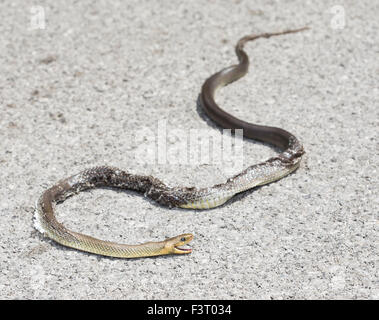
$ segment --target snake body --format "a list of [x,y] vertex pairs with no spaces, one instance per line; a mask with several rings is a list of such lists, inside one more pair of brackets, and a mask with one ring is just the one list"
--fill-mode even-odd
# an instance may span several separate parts
[[35,227],[46,236],[65,246],[101,255],[124,258],[132,258],[172,254],[185,254],[190,253],[191,249],[179,248],[193,240],[193,234],[183,234],[158,242],[151,242],[135,245],[130,245],[101,240],[69,230],[56,219],[54,212],[55,204],[62,202],[70,196],[84,190],[99,187],[110,187],[137,191],[165,206],[195,209],[208,209],[222,205],[236,194],[258,186],[266,184],[284,177],[298,168],[304,151],[302,145],[294,135],[280,128],[252,124],[236,118],[222,110],[215,101],[214,97],[217,89],[239,79],[247,73],[249,65],[249,59],[243,48],[245,43],[252,40],[302,31],[307,28],[288,30],[281,32],[247,36],[239,40],[236,46],[236,53],[239,60],[238,64],[226,68],[215,74],[206,80],[202,87],[199,101],[208,116],[215,122],[223,128],[242,129],[244,137],[269,143],[282,149],[280,154],[261,163],[250,166],[242,172],[223,183],[206,188],[170,187],[154,177],[132,174],[114,167],[102,166],[91,168],[65,179],[61,180],[42,194],[37,203],[35,218]]

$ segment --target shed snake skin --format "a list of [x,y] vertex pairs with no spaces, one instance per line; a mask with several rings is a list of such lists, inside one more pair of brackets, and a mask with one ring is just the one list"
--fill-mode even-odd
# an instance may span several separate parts
[[239,63],[223,69],[206,80],[202,87],[199,99],[200,104],[209,118],[223,128],[233,129],[243,129],[244,137],[272,144],[283,151],[279,154],[261,163],[250,166],[236,176],[230,178],[224,183],[205,188],[170,187],[154,177],[132,174],[114,167],[103,166],[90,168],[68,178],[62,180],[44,192],[38,200],[35,215],[35,227],[47,237],[65,246],[88,252],[106,256],[125,258],[133,258],[173,254],[189,254],[192,249],[180,247],[189,243],[193,238],[193,234],[183,234],[158,242],[149,242],[136,245],[130,245],[101,240],[69,230],[56,219],[54,212],[55,204],[62,202],[70,196],[84,190],[100,187],[109,187],[133,190],[165,206],[195,209],[208,209],[222,205],[236,194],[261,185],[275,181],[289,174],[298,168],[304,151],[302,145],[294,135],[280,128],[252,124],[236,118],[222,110],[217,104],[214,97],[216,90],[242,77],[248,72],[249,60],[243,49],[246,42],[253,40],[303,31],[308,27],[300,29],[246,36],[239,40],[235,48]]

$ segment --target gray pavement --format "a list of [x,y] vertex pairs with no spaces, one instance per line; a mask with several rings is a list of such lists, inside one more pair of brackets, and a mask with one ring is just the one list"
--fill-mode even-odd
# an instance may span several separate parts
[[[295,299],[378,299],[378,95],[379,7],[377,1],[242,1],[39,1],[35,3],[17,0],[0,2],[0,66],[0,299]],[[71,229],[104,239],[127,243],[155,241],[186,232],[194,233],[191,255],[129,260],[105,258],[65,248],[41,237],[33,227],[34,205],[40,194],[58,180],[92,166],[107,164],[140,174],[150,174],[171,185],[204,186],[222,182],[240,167],[227,171],[212,158],[208,163],[174,162],[180,153],[163,163],[157,161],[155,144],[160,123],[167,127],[167,149],[176,151],[177,139],[169,133],[176,129],[189,134],[190,129],[219,131],[204,120],[195,103],[203,81],[213,73],[236,62],[233,46],[241,36],[251,33],[277,31],[305,26],[311,26],[310,31],[250,43],[245,47],[251,59],[250,72],[246,77],[220,91],[217,100],[226,110],[245,120],[284,128],[295,134],[303,143],[307,153],[298,171],[286,178],[242,195],[220,208],[206,211],[167,209],[133,193],[102,189],[82,193],[57,206],[58,219]],[[266,145],[245,141],[242,157],[244,167],[266,159],[277,152]]]

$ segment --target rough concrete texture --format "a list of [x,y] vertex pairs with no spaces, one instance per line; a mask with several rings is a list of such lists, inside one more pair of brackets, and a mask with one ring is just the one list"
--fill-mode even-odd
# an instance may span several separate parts
[[[30,2],[18,0],[0,2],[0,63],[1,67],[0,168],[0,298],[93,299],[225,299],[340,299],[378,299],[378,142],[378,3],[371,1],[223,1],[46,1]],[[141,174],[151,174],[172,185],[205,186],[225,181],[227,176],[219,165],[182,163],[178,164],[146,161],[140,147],[147,144],[149,139],[139,140],[142,127],[157,135],[158,121],[166,121],[167,130],[209,129],[221,133],[200,116],[195,103],[203,81],[213,73],[236,62],[233,45],[244,34],[285,30],[310,25],[310,31],[250,43],[245,47],[251,59],[250,72],[246,77],[220,91],[216,100],[229,112],[248,121],[282,127],[294,133],[304,144],[307,153],[298,171],[282,180],[241,195],[222,207],[206,211],[167,209],[133,193],[102,189],[82,193],[57,206],[58,218],[71,229],[105,239],[132,244],[147,241],[156,241],[185,232],[194,232],[191,255],[129,260],[106,258],[68,249],[43,238],[34,230],[32,220],[35,202],[44,189],[61,179],[91,166],[106,164]],[[245,167],[273,156],[277,151],[266,145],[245,141],[243,155]],[[168,145],[177,143],[171,136]]]

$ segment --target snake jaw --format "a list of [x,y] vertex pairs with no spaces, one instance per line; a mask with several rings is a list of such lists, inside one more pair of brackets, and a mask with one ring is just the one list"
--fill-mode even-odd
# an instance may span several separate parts
[[173,250],[173,253],[176,254],[187,254],[192,252],[192,249],[182,248],[178,248],[180,247],[175,246]]
[[181,248],[179,247],[187,244],[193,239],[193,235],[191,234],[183,234],[166,240],[166,245],[169,249],[172,254],[187,254],[192,252],[192,249],[186,248]]

